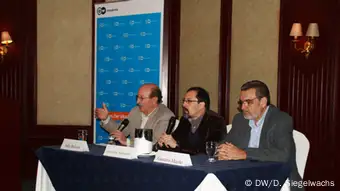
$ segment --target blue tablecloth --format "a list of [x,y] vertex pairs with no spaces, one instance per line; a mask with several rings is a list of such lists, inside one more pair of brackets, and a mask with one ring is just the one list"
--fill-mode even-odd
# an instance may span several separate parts
[[[214,163],[208,163],[206,155],[191,156],[193,166],[189,167],[181,167],[151,162],[155,159],[152,157],[145,157],[133,160],[128,160],[102,156],[106,147],[94,145],[89,145],[90,152],[75,152],[62,150],[55,146],[47,147],[42,147],[37,150],[36,155],[43,165],[51,180],[56,191],[84,191],[89,190],[93,191],[110,190],[120,191],[135,190],[142,191],[163,190],[180,191],[178,190],[193,191],[199,185],[207,174],[211,173],[215,174],[222,183],[229,191],[236,190],[280,190],[280,186],[273,184],[279,182],[282,186],[290,171],[288,164],[273,162],[245,161],[218,161]],[[244,182],[249,180],[252,181],[252,186],[246,186]],[[271,182],[271,186],[265,186],[266,181]],[[259,186],[260,181],[265,183]]]

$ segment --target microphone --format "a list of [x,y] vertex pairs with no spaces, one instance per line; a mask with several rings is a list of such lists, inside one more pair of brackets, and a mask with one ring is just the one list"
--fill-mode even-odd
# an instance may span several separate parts
[[[175,118],[174,116],[170,118],[169,121],[168,126],[166,130],[166,134],[169,135],[171,134],[173,130],[176,123],[176,116]],[[166,148],[165,144],[163,142],[163,146],[159,146],[157,142],[153,145],[153,151],[156,151],[160,149],[161,148]]]
[[[124,119],[118,127],[117,130],[122,131],[128,126],[129,122],[129,120],[128,119]],[[116,138],[111,136],[109,138],[109,143],[113,143],[111,142],[115,141]]]
[[128,119],[124,119],[121,123],[117,129],[117,130],[122,131],[128,126],[129,122],[129,120]]
[[166,134],[170,135],[172,132],[176,123],[176,117],[171,117],[169,121],[168,126],[166,130]]

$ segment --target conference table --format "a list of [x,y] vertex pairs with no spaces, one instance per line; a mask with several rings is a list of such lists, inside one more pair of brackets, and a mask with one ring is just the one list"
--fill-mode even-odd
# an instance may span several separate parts
[[[61,150],[59,146],[46,146],[39,148],[36,152],[40,166],[46,172],[50,182],[56,191],[84,191],[89,190],[93,191],[110,190],[124,191],[133,190],[143,191],[162,190],[176,191],[185,190],[185,191],[204,190],[279,190],[287,178],[290,172],[289,164],[276,162],[264,162],[248,160],[234,161],[217,161],[209,164],[206,155],[197,155],[191,156],[193,166],[183,167],[153,162],[154,156],[140,157],[132,160],[103,156],[105,146],[94,145],[89,145],[90,152],[81,152]],[[40,187],[35,190],[43,190]],[[36,185],[40,185],[39,180]]]

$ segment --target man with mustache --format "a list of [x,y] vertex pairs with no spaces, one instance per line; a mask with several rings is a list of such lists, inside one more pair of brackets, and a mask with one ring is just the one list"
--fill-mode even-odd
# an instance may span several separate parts
[[208,92],[204,89],[200,87],[193,87],[188,89],[183,99],[183,103],[182,105],[184,114],[181,118],[178,126],[174,132],[170,135],[163,133],[162,137],[159,139],[158,144],[162,147],[163,145],[168,148],[161,148],[164,149],[193,154],[200,153],[205,153],[205,143],[208,141],[213,141],[217,142],[222,141],[226,134],[226,127],[224,119],[216,113],[210,110],[210,98]]
[[137,106],[130,111],[128,116],[129,122],[128,126],[122,131],[117,130],[118,124],[113,121],[109,115],[108,109],[104,103],[102,108],[96,108],[95,113],[96,117],[101,120],[101,126],[112,135],[119,141],[121,145],[126,145],[126,138],[129,134],[133,140],[135,135],[135,128],[147,128],[153,130],[153,141],[155,144],[161,135],[166,129],[170,118],[174,115],[172,111],[162,104],[162,95],[161,91],[157,85],[153,84],[143,84],[139,89],[138,93],[136,97]]
[[[239,107],[241,113],[235,115],[232,124],[232,128],[223,143],[218,148],[218,153],[217,155],[219,160],[240,160],[249,159],[263,161],[270,161],[287,162],[291,167],[290,179],[299,182],[301,178],[297,170],[295,152],[295,144],[293,138],[293,122],[291,117],[286,113],[281,111],[270,103],[270,93],[266,84],[257,80],[253,80],[242,85],[240,94]],[[291,188],[291,190],[299,189],[302,186]]]

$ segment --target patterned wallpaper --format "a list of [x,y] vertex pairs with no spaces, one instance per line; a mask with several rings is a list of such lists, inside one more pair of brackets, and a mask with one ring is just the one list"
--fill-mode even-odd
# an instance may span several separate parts
[[268,86],[271,93],[272,103],[276,105],[277,91],[277,78],[278,58],[279,22],[280,0],[259,0],[255,1],[251,0],[233,0],[232,30],[231,59],[230,107],[230,120],[237,112],[237,104],[241,86],[244,82],[255,79],[264,81]]
[[92,0],[73,0],[72,4],[66,0],[38,0],[38,5],[37,9],[38,19],[37,23],[38,27],[38,55],[37,59],[38,71],[37,110],[37,124],[80,125],[91,125],[91,66],[92,45],[91,12]]
[[[194,86],[200,86],[206,89],[210,93],[211,105],[211,109],[217,112],[218,108],[218,80],[219,58],[220,20],[220,0],[183,0],[181,3],[181,18],[180,57],[180,98],[182,98],[189,87]],[[180,113],[182,112],[180,108]]]

